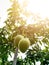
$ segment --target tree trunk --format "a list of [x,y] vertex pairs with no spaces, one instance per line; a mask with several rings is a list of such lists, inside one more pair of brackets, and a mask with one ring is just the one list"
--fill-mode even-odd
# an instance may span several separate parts
[[18,53],[18,49],[17,47],[14,55],[13,65],[16,65],[17,63],[17,57]]
[[36,65],[36,62],[34,60],[34,65]]

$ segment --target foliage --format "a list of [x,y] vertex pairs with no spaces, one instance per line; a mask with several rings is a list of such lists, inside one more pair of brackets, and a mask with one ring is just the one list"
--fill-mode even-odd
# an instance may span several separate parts
[[0,53],[1,65],[6,65],[8,60],[8,55],[10,55],[12,50],[12,46],[10,42],[9,43],[8,38],[6,34],[4,34],[8,32],[3,28],[0,28]]
[[[13,46],[14,41],[13,43],[15,36],[19,34],[25,36],[23,37],[28,37],[31,43],[31,45],[32,49],[28,49],[28,51],[26,53],[26,57],[24,59],[20,58],[22,59],[17,58],[17,65],[28,65],[28,64],[32,65],[33,62],[34,64],[35,65],[36,60],[37,61],[40,61],[41,63],[41,65],[44,65],[46,62],[47,64],[47,62],[49,59],[49,19],[47,18],[44,20],[39,20],[39,22],[35,24],[25,25],[26,24],[26,20],[23,19],[23,16],[21,16],[22,12],[22,8],[20,6],[18,2],[18,0],[11,0],[12,2],[12,6],[7,10],[8,14],[8,17],[6,21],[4,22],[6,23],[5,27],[1,28],[0,29],[0,65],[12,65],[13,61],[9,62],[8,59],[8,54],[9,56],[11,52],[15,52],[15,48],[16,49],[14,45]],[[44,49],[42,51],[41,46],[44,45]],[[24,13],[27,14],[26,16],[30,14],[28,13]]]
[[[29,49],[26,55],[26,59],[29,60],[27,59],[31,60],[32,63],[34,63],[34,65],[37,65],[35,63],[38,61],[42,62],[41,63],[41,65],[44,65],[49,63],[49,49],[48,51],[49,47],[46,47],[43,51],[38,44],[33,47],[32,45],[32,49]],[[31,63],[31,65],[32,65],[32,64]]]
[[12,3],[11,7],[7,10],[8,14],[8,17],[6,21],[5,20],[6,25],[6,29],[8,29],[8,32],[14,33],[12,32],[16,31],[18,25],[19,27],[20,24],[23,25],[25,24],[25,20],[21,17],[22,11],[21,13],[21,8],[19,4],[18,0],[13,0]]

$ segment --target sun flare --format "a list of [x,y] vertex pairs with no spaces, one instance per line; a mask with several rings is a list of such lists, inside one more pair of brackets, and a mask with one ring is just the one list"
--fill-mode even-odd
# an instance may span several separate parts
[[[39,15],[40,17],[38,19],[39,19],[41,17],[43,19],[46,19],[44,18],[49,17],[49,7],[48,9],[49,4],[49,0],[20,0],[22,1],[19,0],[19,3],[20,1],[22,5],[25,10],[35,14],[37,14],[37,17],[35,17],[36,15],[34,17],[34,15],[28,18],[30,20],[27,20],[27,24],[31,24],[36,22],[32,19],[35,18],[37,19],[38,16]],[[31,17],[32,17],[32,18],[31,19]]]
[[[33,13],[33,15],[30,16],[30,15],[28,17],[26,16],[27,19],[27,24],[32,24],[32,23],[36,23],[35,19],[40,19],[40,17],[43,19],[47,17],[49,17],[49,7],[48,6],[49,6],[49,0],[18,0],[21,6],[25,10],[25,13],[26,13],[26,11],[32,14]],[[0,20],[2,23],[0,23],[1,25],[0,25],[0,28],[3,25],[3,23],[6,19],[7,18],[7,10],[11,6],[11,4],[9,0],[4,0],[4,3],[3,3],[3,0],[0,1],[0,17],[2,18]],[[40,16],[39,18],[38,15]],[[34,15],[34,14],[36,14]]]

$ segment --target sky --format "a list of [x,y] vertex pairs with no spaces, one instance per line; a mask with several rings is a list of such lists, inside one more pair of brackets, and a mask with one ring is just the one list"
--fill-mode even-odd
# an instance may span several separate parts
[[[27,7],[25,7],[25,9],[33,13],[38,14],[43,18],[48,17],[49,17],[49,0],[20,0],[19,1],[21,4],[22,6],[23,1],[26,3],[27,3]],[[0,22],[1,20],[0,25],[1,23],[0,27],[1,27],[5,24],[2,23],[6,20],[7,16],[7,10],[11,5],[10,1],[8,0],[3,0],[5,1],[1,0],[0,1]],[[29,23],[29,22],[28,21],[28,23]]]
[[29,0],[29,4],[27,8],[27,9],[31,11],[31,12],[38,13],[43,17],[49,17],[49,0]]
[[22,1],[24,1],[23,5],[25,2],[25,5],[28,4],[26,8],[26,10],[27,10],[33,13],[37,13],[35,14],[39,13],[42,18],[49,17],[49,0],[19,0],[22,5]]
[[[40,15],[42,18],[49,17],[49,0],[27,0],[25,2],[27,1],[28,3],[27,7],[25,9],[36,14],[36,13],[40,14]],[[6,11],[11,5],[10,1],[8,0],[3,0],[5,1],[1,0],[0,1],[0,17],[1,17],[0,21],[4,22],[2,21],[6,20],[7,16],[7,12]],[[22,4],[24,0],[20,0],[18,1]],[[1,24],[1,23],[0,22],[0,24]]]
[[5,1],[1,0],[0,1],[0,27],[4,26],[3,22],[6,20],[7,16],[7,10],[11,5],[9,0],[3,0]]

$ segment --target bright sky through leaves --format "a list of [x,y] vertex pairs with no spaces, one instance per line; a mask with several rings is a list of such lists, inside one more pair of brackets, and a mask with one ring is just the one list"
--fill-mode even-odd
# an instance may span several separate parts
[[0,21],[0,27],[4,26],[3,22],[6,20],[7,16],[7,10],[10,6],[11,5],[9,0],[3,0],[5,1],[1,0],[0,1],[0,19],[1,23]]
[[36,13],[40,13],[41,16],[44,17],[48,16],[49,18],[49,0],[28,0],[29,2],[27,9],[31,11],[32,12]]
[[[27,7],[25,7],[25,9],[31,12],[36,14],[40,14],[40,15],[42,18],[49,17],[49,0],[19,0],[19,2],[21,3],[21,5],[23,5],[26,6],[27,5]],[[0,17],[2,18],[0,19],[1,22],[0,23],[1,24],[0,27],[3,25],[4,20],[6,20],[7,17],[7,12],[6,11],[10,7],[10,1],[9,0],[4,0],[4,1],[3,0],[0,0]],[[25,2],[23,3],[23,1]],[[23,3],[23,4],[22,3]],[[29,22],[28,23],[29,23]]]
[[41,16],[41,17],[45,18],[43,17],[49,17],[49,0],[25,0],[27,1],[24,0],[20,0],[22,1],[19,0],[21,4],[22,4],[23,1],[24,1],[25,5],[26,3],[27,5],[26,9],[31,12],[35,13],[39,13]]

